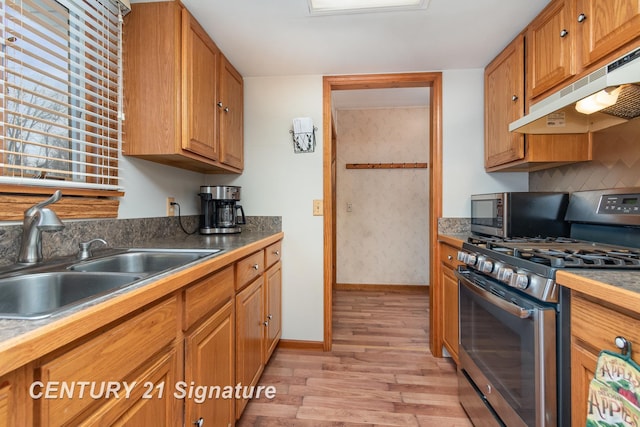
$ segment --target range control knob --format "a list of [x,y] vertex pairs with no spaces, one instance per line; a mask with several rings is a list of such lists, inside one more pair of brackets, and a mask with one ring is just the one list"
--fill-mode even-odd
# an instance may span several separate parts
[[527,275],[521,273],[517,273],[512,275],[512,278],[510,282],[510,285],[516,288],[521,289],[525,289],[528,287],[529,283],[529,279]]
[[477,258],[475,254],[466,254],[465,261],[464,259],[465,264],[472,266],[476,264],[476,262]]
[[458,251],[457,254],[457,260],[464,263],[467,254],[465,253],[467,252],[459,251]]
[[478,264],[478,268],[481,272],[486,273],[491,273],[493,268],[493,264],[492,261],[486,260],[480,260]]
[[510,268],[504,267],[500,267],[497,273],[497,279],[501,281],[508,284],[513,274],[513,270]]

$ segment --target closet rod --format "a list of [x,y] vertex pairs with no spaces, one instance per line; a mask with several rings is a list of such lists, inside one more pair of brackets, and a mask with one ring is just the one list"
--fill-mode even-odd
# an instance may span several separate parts
[[428,163],[346,163],[346,169],[424,169],[428,167]]

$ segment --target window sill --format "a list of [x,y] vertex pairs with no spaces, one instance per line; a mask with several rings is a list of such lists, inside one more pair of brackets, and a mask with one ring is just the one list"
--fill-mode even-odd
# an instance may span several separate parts
[[[49,206],[61,219],[84,219],[107,218],[117,218],[119,203],[119,198],[124,196],[124,192],[118,191],[64,188],[62,199],[56,203]],[[57,188],[5,185],[0,185],[0,221],[9,221],[22,220],[25,210],[50,196]]]

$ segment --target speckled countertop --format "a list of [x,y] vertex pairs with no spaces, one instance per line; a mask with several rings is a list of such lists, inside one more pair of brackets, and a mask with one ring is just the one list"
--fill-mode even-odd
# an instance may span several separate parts
[[617,270],[568,269],[559,271],[556,273],[556,280],[558,284],[584,294],[624,308],[640,314],[640,271]]
[[[280,232],[270,231],[244,231],[239,234],[202,236],[198,234],[194,235],[136,241],[135,248],[184,249],[220,249],[224,250],[218,253],[161,273],[152,275],[124,288],[55,315],[40,320],[16,319],[0,319],[0,353],[10,350],[12,345],[25,343],[24,341],[53,329],[57,323],[65,324],[68,319],[98,305],[127,293],[132,293],[143,288],[148,287],[162,279],[191,268],[214,258],[227,259],[231,262],[237,258],[233,252],[237,250],[266,239],[270,243]],[[93,256],[108,255],[113,250],[95,250]],[[73,262],[73,258],[60,258],[61,261]]]

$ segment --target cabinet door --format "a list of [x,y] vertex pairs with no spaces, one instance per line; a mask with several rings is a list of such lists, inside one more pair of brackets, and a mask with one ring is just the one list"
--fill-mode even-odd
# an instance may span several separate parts
[[[39,375],[45,383],[52,382],[65,382],[70,384],[82,381],[94,382],[98,384],[114,381],[125,381],[151,358],[172,344],[177,334],[177,298],[173,296],[163,301],[155,304],[111,328],[103,330],[98,334],[60,355],[53,355],[43,361]],[[77,420],[83,419],[98,402],[94,399],[38,399],[35,404],[41,427],[77,424]]]
[[182,123],[183,128],[182,143],[183,149],[213,160],[218,160],[217,127],[217,113],[216,109],[217,89],[216,80],[220,52],[212,41],[187,10],[183,8],[182,15],[182,68],[183,72],[182,91],[183,104]]
[[572,402],[571,417],[573,426],[586,426],[586,421],[588,396],[590,383],[593,378],[597,362],[597,355],[588,350],[582,346],[574,339],[572,344],[571,353],[571,384]]
[[575,22],[572,10],[572,2],[568,0],[560,0],[551,3],[549,7],[532,22],[527,29],[526,41],[527,61],[527,80],[528,90],[527,97],[534,98],[566,80],[575,74],[575,46],[576,34],[574,34]]
[[32,382],[31,369],[24,367],[0,377],[0,427],[9,427],[33,424],[31,416],[33,398],[28,393],[29,386]]
[[266,292],[265,290],[266,301],[265,305],[266,309],[266,318],[267,323],[265,345],[265,363],[268,361],[276,347],[281,334],[281,306],[282,282],[281,263],[277,262],[274,266],[269,269],[266,274]]
[[222,56],[220,73],[219,100],[218,104],[219,112],[219,127],[220,161],[224,164],[241,169],[243,168],[243,81],[242,77],[228,61],[226,57]]
[[234,338],[233,333],[233,302],[229,301],[226,305],[214,314],[194,331],[186,337],[185,383],[208,387],[219,387],[220,395],[206,398],[200,403],[194,398],[185,398],[185,425],[194,425],[200,418],[205,426],[215,426],[226,427],[234,422],[234,412],[233,399],[225,398],[222,393],[226,387],[234,386],[233,361]]
[[[264,366],[263,347],[265,323],[264,294],[264,278],[261,276],[236,295],[236,382],[248,387],[257,383]],[[239,398],[236,402],[236,418],[240,417],[248,400]]]
[[524,135],[509,132],[508,127],[509,123],[521,117],[524,111],[524,36],[519,36],[493,61],[485,68],[485,167],[488,168],[524,158]]
[[625,44],[632,41],[640,36],[640,3],[636,0],[578,0],[578,7],[576,15],[582,32],[582,62],[585,67],[604,57]]
[[444,328],[443,341],[445,346],[457,364],[458,362],[458,354],[459,320],[458,315],[459,311],[458,304],[458,281],[452,270],[448,267],[443,265],[442,270],[443,307],[444,309]]
[[174,388],[178,379],[178,361],[175,348],[172,348],[147,366],[141,374],[128,381],[129,384],[135,384],[128,396],[123,396],[118,399],[110,399],[106,404],[83,421],[75,424],[82,427],[95,426],[127,426],[131,427],[148,426],[167,426],[182,425],[182,400],[175,398]]

